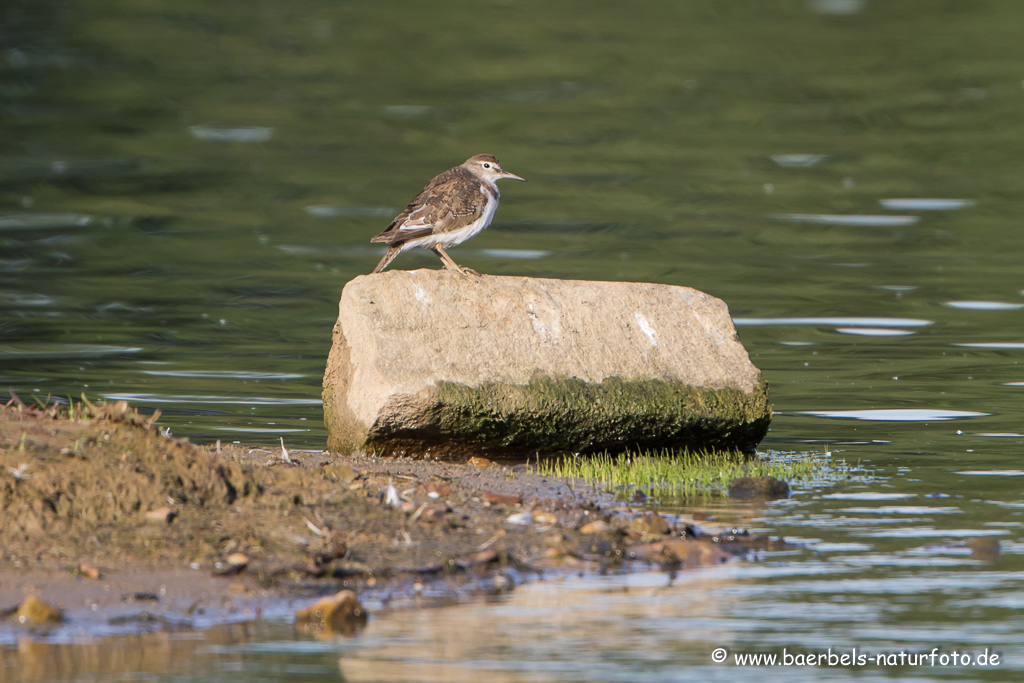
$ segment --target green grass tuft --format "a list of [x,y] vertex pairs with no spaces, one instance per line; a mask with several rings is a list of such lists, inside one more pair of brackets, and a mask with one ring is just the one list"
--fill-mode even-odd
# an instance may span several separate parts
[[595,487],[606,489],[628,497],[635,490],[641,490],[651,498],[662,501],[693,497],[726,495],[729,481],[738,477],[771,475],[787,482],[793,487],[822,486],[849,479],[851,473],[858,470],[841,460],[834,460],[829,453],[821,454],[760,453],[752,457],[736,452],[714,452],[698,453],[665,450],[614,454],[574,455],[538,460],[536,466],[539,475],[582,480]]

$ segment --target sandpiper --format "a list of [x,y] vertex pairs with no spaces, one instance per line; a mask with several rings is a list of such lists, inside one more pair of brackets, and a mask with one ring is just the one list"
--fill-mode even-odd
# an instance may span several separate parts
[[467,276],[469,271],[456,264],[446,252],[444,248],[459,244],[479,233],[490,224],[501,197],[495,181],[504,178],[526,181],[523,177],[504,171],[498,159],[488,154],[476,154],[462,164],[437,175],[382,232],[371,239],[371,243],[388,243],[389,248],[373,272],[380,273],[400,253],[414,247],[428,248],[440,257],[445,267]]

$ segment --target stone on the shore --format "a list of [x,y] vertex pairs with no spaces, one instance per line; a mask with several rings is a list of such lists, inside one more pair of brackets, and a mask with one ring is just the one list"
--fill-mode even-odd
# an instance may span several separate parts
[[177,517],[177,513],[169,507],[164,506],[153,510],[147,511],[145,515],[147,521],[152,523],[163,524],[170,524]]
[[598,534],[611,532],[613,528],[610,524],[602,520],[597,520],[585,524],[580,528],[580,532],[584,534]]
[[663,559],[674,559],[686,567],[720,564],[732,559],[730,555],[722,550],[710,544],[688,539],[671,539],[650,544],[644,547],[636,547],[632,548],[640,559],[657,559],[659,555]]
[[233,566],[247,566],[249,563],[249,557],[243,553],[239,552],[235,552],[230,554],[225,558],[228,565]]
[[672,530],[667,520],[656,512],[649,512],[631,519],[631,528],[642,535],[649,535],[656,536],[669,534]]
[[306,608],[296,612],[296,624],[304,630],[321,633],[333,633],[350,635],[361,629],[367,623],[367,613],[360,603],[355,593],[350,590],[343,590],[333,595],[323,598]]
[[27,596],[19,606],[16,612],[16,616],[20,624],[28,626],[40,626],[50,624],[59,623],[63,621],[63,616],[61,611],[57,608],[33,596]]
[[466,458],[476,455],[523,455],[536,453],[621,451],[627,449],[678,448],[752,451],[766,433],[772,416],[765,384],[738,338],[724,302],[687,287],[641,283],[576,281],[496,276],[463,277],[447,270],[394,271],[356,277],[343,289],[324,381],[323,399],[330,450],[346,454],[362,450],[388,454]]
[[79,575],[95,580],[101,580],[101,573],[99,569],[86,563],[81,563],[78,568]]
[[788,498],[790,494],[790,488],[787,482],[768,475],[752,477],[740,477],[730,480],[728,487],[728,497],[736,499],[757,499],[770,500]]
[[330,478],[338,481],[344,484],[348,484],[354,481],[360,476],[358,472],[345,465],[339,464],[328,464],[323,467],[324,474]]

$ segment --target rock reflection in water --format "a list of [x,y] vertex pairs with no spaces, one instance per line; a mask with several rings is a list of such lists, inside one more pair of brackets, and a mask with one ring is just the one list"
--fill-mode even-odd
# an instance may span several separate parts
[[[201,633],[160,632],[93,639],[88,642],[51,642],[27,636],[20,639],[16,648],[0,648],[0,683],[11,681],[79,680],[92,678],[126,680],[141,678],[146,674],[196,672],[199,652],[215,645],[234,645],[251,641],[259,628],[256,622],[219,625]],[[223,655],[219,666],[224,666],[224,660],[239,662],[243,656],[239,654]]]
[[[734,607],[721,589],[733,582],[725,572],[711,571],[683,572],[674,584],[666,574],[643,574],[606,580],[586,579],[533,584],[521,587],[497,604],[482,601],[435,610],[427,609],[373,619],[365,634],[366,646],[340,658],[338,665],[346,681],[412,681],[457,683],[532,681],[584,680],[588,667],[601,667],[600,680],[636,680],[630,672],[648,658],[653,661],[709,661],[706,653],[730,639],[729,633],[711,628],[687,629],[683,626],[721,617]],[[613,670],[622,667],[621,677]]]

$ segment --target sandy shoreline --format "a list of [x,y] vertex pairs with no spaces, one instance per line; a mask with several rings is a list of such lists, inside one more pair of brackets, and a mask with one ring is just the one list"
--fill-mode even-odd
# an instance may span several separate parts
[[0,411],[0,549],[0,604],[12,628],[18,628],[10,613],[26,595],[34,595],[63,610],[68,623],[108,628],[136,623],[167,628],[189,628],[250,616],[257,619],[271,605],[289,604],[347,588],[369,597],[412,595],[438,585],[455,593],[508,590],[531,577],[583,571],[669,570],[728,561],[780,543],[738,533],[702,516],[661,516],[619,504],[611,495],[569,482],[541,477],[522,465],[450,463],[399,458],[343,457],[325,453],[291,453],[286,463],[279,449],[201,447],[162,435],[157,424],[123,403],[44,410],[12,403]]

